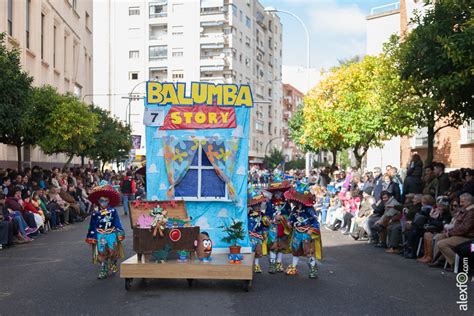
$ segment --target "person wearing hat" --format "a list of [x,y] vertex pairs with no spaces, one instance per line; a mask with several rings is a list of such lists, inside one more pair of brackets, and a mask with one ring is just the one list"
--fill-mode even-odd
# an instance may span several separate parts
[[293,207],[289,216],[287,226],[293,231],[291,240],[292,264],[287,267],[286,275],[295,275],[298,273],[297,268],[300,257],[304,255],[309,259],[308,263],[310,271],[309,278],[316,278],[318,274],[317,263],[316,259],[321,259],[322,255],[322,249],[321,240],[318,217],[313,207],[314,203],[314,197],[307,186],[302,183],[296,183],[296,188],[286,191],[284,195],[286,199],[292,203]]
[[248,211],[248,225],[249,239],[251,244],[252,250],[255,254],[254,263],[254,273],[262,273],[261,267],[259,263],[260,258],[263,256],[263,251],[262,247],[264,238],[264,229],[262,219],[262,217],[265,211],[266,203],[268,200],[260,190],[258,190],[251,185],[249,188],[248,197],[247,207]]
[[274,181],[266,190],[271,193],[271,203],[268,203],[267,212],[269,224],[269,228],[266,242],[270,250],[269,253],[269,272],[271,274],[284,272],[282,260],[283,258],[283,253],[289,253],[290,245],[290,234],[291,232],[287,227],[286,223],[291,210],[289,204],[285,199],[284,194],[291,186],[288,181],[284,181],[279,177],[274,177]]
[[117,272],[117,260],[123,256],[123,250],[121,242],[125,237],[124,230],[121,224],[118,212],[114,207],[120,203],[120,194],[109,185],[103,185],[95,188],[89,196],[89,200],[96,206],[92,214],[86,240],[92,246],[93,254],[93,263],[100,263],[101,267],[100,271],[98,275],[98,279],[105,279],[109,274],[112,275]]

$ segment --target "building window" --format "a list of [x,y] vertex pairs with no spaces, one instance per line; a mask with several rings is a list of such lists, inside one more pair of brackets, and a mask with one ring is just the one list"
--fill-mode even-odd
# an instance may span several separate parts
[[184,74],[183,70],[173,70],[172,73],[172,78],[173,80],[182,79],[184,78]]
[[131,50],[133,51],[129,51],[129,59],[138,59],[139,57],[139,51],[137,50]]
[[249,17],[247,15],[246,18],[245,23],[248,28],[252,27],[251,26],[251,21]]
[[129,72],[129,80],[138,80],[138,72]]
[[197,200],[204,200],[227,199],[227,187],[225,182],[218,176],[201,145],[199,145],[199,148],[196,152],[192,162],[186,174],[175,188],[175,197],[177,198]]
[[268,131],[269,135],[272,135],[272,124],[270,121],[268,124]]
[[172,51],[172,57],[183,57],[184,54],[183,49],[184,48],[173,48]]
[[63,58],[64,62],[64,66],[63,70],[64,72],[64,76],[67,77],[67,55],[68,57],[67,46],[68,36],[65,32],[64,39],[64,46],[63,50],[64,54]]
[[467,126],[467,140],[472,141],[474,141],[474,119],[473,119],[471,120],[470,120]]
[[40,53],[41,59],[44,59],[44,36],[45,20],[45,16],[42,12],[41,15],[41,33],[40,37],[41,43]]
[[136,16],[140,15],[140,8],[138,7],[129,7],[129,16]]
[[230,4],[231,9],[233,16],[237,17],[238,16],[238,12],[237,7],[235,4]]
[[264,126],[263,122],[259,121],[256,121],[255,124],[255,129],[259,132],[263,132]]
[[242,23],[243,21],[243,13],[241,9],[239,12],[239,18]]
[[8,31],[8,35],[13,36],[13,0],[8,0],[7,3],[8,9],[7,7],[8,21],[8,27],[7,25]]
[[57,47],[57,27],[55,24],[53,27],[53,67],[56,68],[56,63],[57,55],[56,57]]
[[91,21],[89,13],[86,10],[85,15],[85,26],[89,31],[91,30],[90,19]]
[[26,47],[29,48],[30,48],[30,28],[31,10],[31,0],[27,0],[26,3],[26,23],[25,27],[26,31]]
[[82,86],[78,85],[80,84],[75,83],[74,86],[73,94],[78,98],[81,98],[82,94]]
[[178,36],[183,35],[184,31],[184,26],[172,26],[172,35],[174,36]]
[[172,12],[176,14],[179,14],[184,12],[184,4],[182,3],[177,3],[172,5]]
[[165,45],[157,45],[153,46],[150,46],[149,49],[149,59],[166,59],[167,57],[167,46]]
[[149,9],[149,18],[166,17],[167,15],[167,4],[150,4]]

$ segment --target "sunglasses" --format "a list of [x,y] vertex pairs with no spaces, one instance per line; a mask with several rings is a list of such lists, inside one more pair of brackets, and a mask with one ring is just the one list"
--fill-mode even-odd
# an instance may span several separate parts
[[108,199],[99,199],[99,202],[108,202]]

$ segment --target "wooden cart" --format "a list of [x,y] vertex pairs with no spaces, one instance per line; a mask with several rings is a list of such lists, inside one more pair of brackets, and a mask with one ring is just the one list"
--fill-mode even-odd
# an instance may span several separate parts
[[[148,215],[149,211],[158,205],[167,210],[169,218],[187,219],[187,214],[184,201],[141,201],[130,203],[130,219],[133,232],[133,249],[137,253],[120,264],[120,277],[125,279],[125,289],[130,291],[133,279],[148,279],[152,278],[161,279],[186,279],[191,287],[194,279],[215,279],[242,280],[246,292],[251,287],[253,276],[253,270],[254,254],[244,254],[244,260],[239,264],[230,264],[226,254],[213,254],[212,259],[208,262],[199,261],[194,255],[196,241],[200,232],[199,227],[192,226],[186,227],[168,228],[164,230],[163,237],[153,235],[150,230],[137,227],[138,218],[142,215]],[[187,250],[191,255],[187,262],[181,262],[171,259],[163,263],[157,263],[150,261],[151,253],[163,249],[165,245],[170,245],[172,251]],[[180,232],[175,234],[180,236],[179,241],[171,235],[172,230]]]

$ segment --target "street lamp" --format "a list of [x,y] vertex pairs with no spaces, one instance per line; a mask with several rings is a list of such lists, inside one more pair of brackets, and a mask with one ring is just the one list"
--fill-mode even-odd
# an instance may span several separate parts
[[[290,15],[299,21],[305,31],[306,39],[307,61],[306,59],[307,76],[309,76],[310,62],[310,42],[309,33],[307,27],[301,18],[295,14],[289,11],[277,9],[273,7],[269,6],[264,9],[266,12],[271,13],[278,13],[276,12],[284,13]],[[309,178],[310,172],[311,153],[307,152],[305,156],[306,160],[305,165],[305,171],[307,178],[308,176]]]
[[280,136],[281,137],[276,137],[269,140],[270,141],[266,144],[265,151],[265,157],[267,157],[267,153],[268,147],[272,141],[279,139],[281,139],[283,141],[285,140]]
[[141,98],[134,97],[133,94],[136,88],[140,85],[149,81],[147,80],[145,81],[140,82],[133,87],[131,91],[127,97],[122,97],[122,99],[127,99],[129,100],[127,108],[128,116],[128,125],[131,126],[131,101],[134,100],[139,99]]

